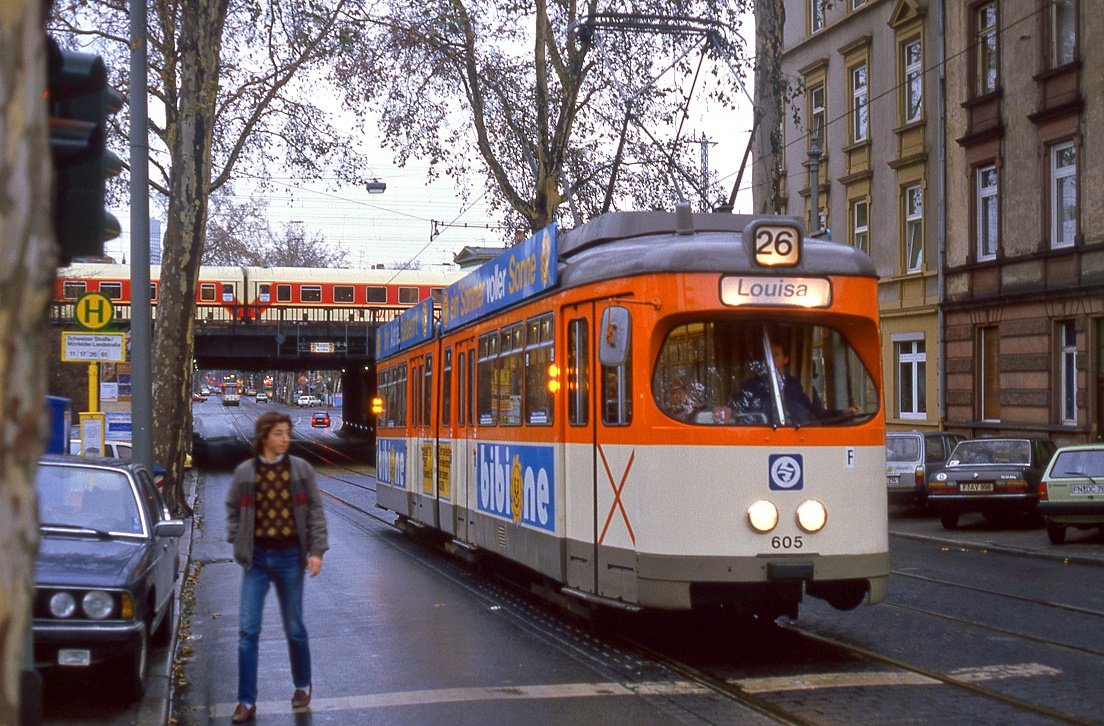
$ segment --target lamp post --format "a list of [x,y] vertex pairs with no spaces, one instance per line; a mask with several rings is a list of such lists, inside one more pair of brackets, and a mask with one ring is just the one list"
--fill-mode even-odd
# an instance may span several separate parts
[[819,214],[819,168],[822,149],[820,142],[820,124],[810,132],[810,144],[806,152],[809,158],[811,210],[810,229],[809,236],[816,236],[820,233]]

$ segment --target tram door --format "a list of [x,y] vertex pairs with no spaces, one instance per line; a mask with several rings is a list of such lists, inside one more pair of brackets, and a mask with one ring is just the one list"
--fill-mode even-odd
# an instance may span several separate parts
[[411,381],[412,405],[411,448],[408,455],[413,458],[412,474],[413,496],[411,511],[416,520],[433,525],[437,524],[437,512],[435,462],[435,444],[432,412],[434,397],[434,357],[431,352],[413,359]]
[[596,593],[598,588],[595,488],[597,460],[594,404],[592,395],[593,325],[594,304],[564,308],[561,318],[566,324],[565,338],[566,368],[563,378],[566,389],[566,414],[563,421],[564,459],[563,473],[565,497],[566,582],[568,586],[589,593]]
[[454,421],[450,467],[451,471],[451,493],[453,535],[458,541],[469,541],[470,508],[474,506],[478,484],[476,468],[476,421],[474,417],[476,342],[470,338],[459,342],[454,346],[452,368],[456,386]]

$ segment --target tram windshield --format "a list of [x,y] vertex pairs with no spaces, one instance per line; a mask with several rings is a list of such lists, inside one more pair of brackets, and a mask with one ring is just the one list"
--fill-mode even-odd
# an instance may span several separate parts
[[792,323],[780,324],[743,320],[720,319],[690,322],[676,327],[668,333],[659,355],[652,380],[653,395],[661,411],[677,420],[697,425],[776,426],[841,426],[866,422],[877,412],[879,402],[873,379],[843,334],[821,325]]

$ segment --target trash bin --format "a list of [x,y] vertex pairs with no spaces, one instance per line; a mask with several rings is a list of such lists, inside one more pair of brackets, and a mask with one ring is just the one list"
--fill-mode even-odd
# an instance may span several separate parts
[[45,396],[50,410],[50,436],[45,453],[60,454],[70,453],[68,444],[70,427],[70,399],[56,396]]

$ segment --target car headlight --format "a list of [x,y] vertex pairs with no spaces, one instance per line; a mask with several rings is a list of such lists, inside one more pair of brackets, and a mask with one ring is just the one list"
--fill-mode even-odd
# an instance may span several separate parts
[[50,613],[55,617],[60,618],[67,618],[72,616],[76,610],[76,602],[73,596],[67,592],[57,592],[50,597],[49,604]]
[[82,600],[82,607],[86,615],[92,619],[101,620],[108,618],[112,613],[114,606],[112,597],[107,593],[102,591],[94,590],[86,593]]
[[773,504],[765,500],[758,500],[750,505],[747,511],[748,520],[752,528],[759,532],[763,533],[768,532],[776,526],[778,521],[778,510]]
[[819,531],[826,525],[827,514],[824,505],[817,501],[813,500],[806,500],[800,504],[796,511],[796,520],[799,527],[807,533],[814,533]]

